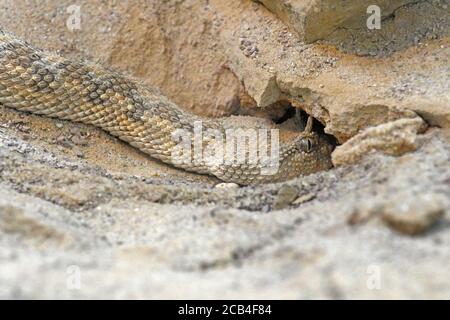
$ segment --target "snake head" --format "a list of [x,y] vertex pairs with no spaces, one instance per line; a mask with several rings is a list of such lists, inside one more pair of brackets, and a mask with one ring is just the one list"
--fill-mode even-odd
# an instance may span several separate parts
[[293,178],[301,175],[305,175],[324,170],[326,170],[332,167],[331,156],[334,146],[325,135],[312,130],[313,124],[313,118],[309,117],[305,130],[301,132],[292,140],[283,144],[280,161],[280,175],[287,179]]

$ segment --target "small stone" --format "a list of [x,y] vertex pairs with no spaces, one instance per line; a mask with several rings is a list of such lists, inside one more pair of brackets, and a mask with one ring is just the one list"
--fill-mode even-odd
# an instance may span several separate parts
[[274,204],[274,209],[276,210],[280,210],[289,206],[297,199],[299,190],[295,187],[290,185],[283,185],[280,189],[277,195],[277,197]]
[[400,119],[376,126],[365,129],[347,141],[342,145],[336,148],[332,155],[332,161],[335,166],[339,166],[345,164],[351,164],[360,161],[363,157],[371,152],[381,152],[388,155],[395,156],[399,156],[411,151],[415,151],[418,147],[418,133],[423,132],[426,127],[426,123],[419,117],[407,118]]
[[299,197],[291,204],[295,205],[299,205],[312,200],[316,197],[316,195],[312,193],[308,193],[310,194],[306,194]]
[[220,183],[216,185],[215,184],[215,189],[230,190],[236,189],[239,188],[239,185],[235,183]]
[[56,123],[56,127],[59,128],[63,128],[63,124],[61,123]]
[[395,197],[396,199],[385,204],[384,208],[382,209],[381,216],[383,222],[396,231],[409,235],[417,235],[423,233],[435,224],[445,213],[445,198],[439,194],[431,194],[417,195],[409,194],[411,195]]

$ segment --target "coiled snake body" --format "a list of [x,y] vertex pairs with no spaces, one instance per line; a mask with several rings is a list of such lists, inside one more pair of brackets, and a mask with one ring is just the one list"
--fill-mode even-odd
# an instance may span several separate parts
[[[213,175],[226,182],[235,182],[243,185],[282,181],[301,175],[326,169],[331,166],[330,154],[331,146],[309,127],[306,131],[292,133],[283,139],[280,134],[278,169],[270,175],[262,174],[261,164],[247,161],[236,163],[215,163],[203,160],[191,161],[175,161],[173,151],[180,143],[172,136],[176,130],[183,130],[189,134],[195,132],[194,123],[201,123],[204,131],[211,129],[221,132],[233,127],[233,118],[209,119],[199,117],[181,109],[156,90],[143,84],[139,81],[93,63],[69,60],[54,54],[37,49],[6,31],[0,30],[0,103],[7,107],[55,118],[93,125],[102,129],[157,159],[188,171]],[[203,147],[216,143],[218,139],[205,135],[200,142]],[[260,127],[275,128],[271,125],[262,125],[256,121]]]

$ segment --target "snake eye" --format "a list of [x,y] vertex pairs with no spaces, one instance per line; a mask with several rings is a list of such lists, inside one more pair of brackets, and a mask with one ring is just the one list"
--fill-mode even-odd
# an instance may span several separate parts
[[308,153],[312,151],[314,144],[312,140],[313,139],[307,138],[306,138],[304,142],[305,150]]

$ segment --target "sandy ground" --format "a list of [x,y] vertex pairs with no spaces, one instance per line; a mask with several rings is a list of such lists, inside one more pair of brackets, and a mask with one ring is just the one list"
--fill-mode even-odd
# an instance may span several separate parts
[[[397,158],[373,154],[358,165],[338,168],[282,184],[225,190],[214,188],[214,179],[189,175],[156,162],[96,130],[64,122],[59,129],[53,121],[2,109],[0,135],[1,173],[0,222],[1,296],[7,298],[335,298],[446,298],[449,294],[450,231],[448,215],[441,216],[417,236],[406,235],[391,227],[373,207],[400,201],[415,208],[426,207],[420,214],[426,216],[436,203],[441,203],[441,210],[448,212],[450,172],[448,165],[450,158],[449,136],[437,130],[431,130],[422,137],[420,151]],[[55,137],[63,137],[63,142],[82,132],[90,132],[92,140],[106,145],[103,152],[95,151],[91,144],[55,143]],[[289,187],[295,189],[297,201],[283,200]]]
[[[99,130],[87,126],[20,113],[0,106],[0,298],[270,298],[274,299],[327,298],[450,298],[450,133],[443,115],[449,81],[445,76],[448,40],[440,34],[429,43],[410,47],[383,61],[386,86],[397,100],[414,99],[431,127],[417,137],[417,150],[397,157],[371,152],[358,162],[283,183],[252,187],[219,188],[215,178],[187,173],[154,160]],[[248,106],[255,109],[255,100],[248,96],[245,79],[231,71],[239,59],[229,62],[220,45],[228,42],[217,36],[214,26],[236,23],[220,20],[239,8],[248,8],[268,19],[277,19],[258,4],[235,0],[226,10],[217,2],[143,1],[127,7],[123,2],[86,1],[83,31],[71,34],[65,27],[65,10],[71,1],[50,1],[46,4],[0,0],[2,26],[44,48],[55,50],[69,57],[84,57],[112,65],[160,87],[171,99],[197,113],[213,116],[228,115]],[[316,75],[308,73],[297,78],[329,99],[348,101],[352,92],[322,81],[326,75],[338,75],[336,82],[346,78],[351,83],[369,82],[360,70],[375,63],[367,57],[344,56],[320,44],[301,52],[309,60],[308,70],[323,70]],[[413,91],[419,88],[442,100],[438,109],[425,108]],[[409,81],[405,70],[411,57],[418,60],[428,58],[421,78],[417,77],[419,67],[411,71]],[[374,104],[369,114],[379,122],[391,111],[382,104]],[[406,63],[399,72],[388,73],[392,60]],[[344,109],[350,122],[362,114],[359,110]],[[406,90],[394,85],[399,74],[405,75]],[[316,105],[304,100],[305,111],[318,110]],[[205,11],[200,19],[193,19],[195,10]],[[276,63],[286,67],[289,55]],[[373,99],[372,92],[382,89],[370,88],[366,98]],[[262,59],[271,50],[260,47]],[[339,63],[330,62],[329,55],[338,57]],[[360,92],[356,97],[363,100],[365,92]],[[277,21],[268,27],[278,28]]]

